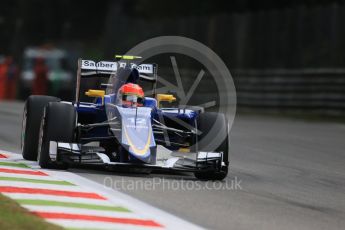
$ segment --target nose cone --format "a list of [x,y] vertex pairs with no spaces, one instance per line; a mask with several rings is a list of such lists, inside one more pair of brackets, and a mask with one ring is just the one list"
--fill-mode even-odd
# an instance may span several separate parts
[[128,150],[130,154],[136,159],[138,159],[144,162],[149,163],[153,161],[152,157],[155,157],[155,151],[152,150],[156,145],[153,134],[151,122],[151,108],[143,107],[136,108],[119,108],[122,118],[122,145],[128,146]]
[[149,148],[153,146],[153,139],[152,130],[151,126],[147,126],[142,124],[137,124],[133,126],[125,125],[123,128],[123,133],[125,137],[125,139],[124,143],[125,143],[129,146],[129,150],[130,154],[134,156],[134,157],[146,162],[149,161],[149,157],[151,152]]

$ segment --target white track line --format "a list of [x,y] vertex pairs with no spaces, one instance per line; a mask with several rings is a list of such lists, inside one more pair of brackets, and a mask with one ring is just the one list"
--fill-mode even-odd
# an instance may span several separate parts
[[126,194],[114,190],[106,187],[101,186],[97,183],[75,174],[69,172],[63,171],[55,171],[51,170],[46,172],[53,176],[57,174],[64,177],[64,178],[68,178],[68,181],[74,184],[83,186],[93,188],[96,193],[108,198],[109,200],[117,203],[120,201],[124,207],[129,208],[130,210],[157,221],[167,227],[165,229],[191,229],[189,230],[198,229],[202,229],[202,228],[189,222],[161,210],[143,202]]
[[[2,193],[14,199],[42,199],[69,202],[77,202],[89,204],[102,204],[107,203],[117,206],[121,206],[128,209],[133,213],[122,213],[111,211],[95,211],[76,208],[56,207],[51,207],[35,205],[24,205],[32,211],[57,212],[61,212],[94,215],[103,213],[102,216],[114,215],[114,217],[124,215],[129,215],[133,218],[152,220],[164,226],[165,229],[202,229],[202,228],[175,216],[147,204],[128,195],[112,189],[104,187],[97,183],[70,172],[59,170],[48,170],[40,169],[36,162],[24,161],[19,154],[15,154],[5,151],[0,151],[0,153],[5,153],[10,157],[5,161],[14,162],[20,162],[26,164],[36,170],[47,173],[50,176],[39,176],[27,177],[21,174],[14,174],[6,173],[0,174],[4,176],[12,175],[16,177],[37,179],[62,180],[67,181],[77,186],[41,184],[27,182],[5,181],[0,181],[0,185],[5,186],[10,186],[38,188],[95,193],[107,198],[107,200],[96,200],[84,198],[64,197],[60,197],[52,195],[29,194],[9,193]],[[124,229],[153,229],[153,227],[150,228],[136,225],[99,222],[77,220],[49,219],[49,221],[59,224],[65,227],[87,228]],[[29,170],[31,169],[19,168],[23,170]]]

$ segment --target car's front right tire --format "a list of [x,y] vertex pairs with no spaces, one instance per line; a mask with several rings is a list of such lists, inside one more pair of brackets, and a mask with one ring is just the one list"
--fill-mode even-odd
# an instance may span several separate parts
[[[223,152],[223,162],[220,162],[220,168],[216,171],[196,172],[194,173],[195,177],[201,180],[221,180],[225,179],[228,173],[228,169],[229,161],[228,163],[229,145],[229,137],[228,122],[224,114],[218,113],[206,112],[200,114],[197,120],[197,129],[202,133],[196,138],[198,139],[197,143],[198,151],[211,152]],[[213,140],[205,140],[206,137],[213,128],[218,131],[218,135],[221,137],[222,141],[220,145],[216,148],[210,148],[209,142]]]
[[50,157],[49,149],[50,147],[50,141],[69,143],[73,143],[75,139],[76,116],[76,111],[73,105],[69,104],[55,102],[51,102],[45,107],[43,116],[41,122],[39,134],[39,140],[38,153],[37,160],[39,165],[43,168],[66,168],[69,166],[64,162],[53,161]]

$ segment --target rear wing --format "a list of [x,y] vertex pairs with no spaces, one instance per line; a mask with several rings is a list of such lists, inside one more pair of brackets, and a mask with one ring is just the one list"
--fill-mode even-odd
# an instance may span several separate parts
[[[123,62],[119,62],[101,61],[97,62],[90,60],[81,60],[80,67],[80,69],[81,77],[85,77],[90,76],[101,74],[106,74],[110,75],[116,73],[117,69],[121,67],[127,67],[125,66],[130,64],[131,68],[135,68],[139,71],[140,77],[141,78],[145,80],[152,81],[156,81],[157,71],[157,65],[155,64],[142,64],[138,65],[134,63]],[[79,62],[78,64],[78,70],[79,68]]]
[[137,65],[136,63],[132,63],[129,61],[124,62],[122,61],[101,61],[97,62],[92,60],[88,60],[78,59],[77,79],[76,88],[76,102],[80,101],[79,100],[80,82],[81,78],[93,77],[106,76],[111,76],[112,74],[116,74],[116,72],[119,68],[128,66],[129,64],[131,68],[136,68],[139,72],[139,76],[140,80],[152,82],[155,85],[157,81],[157,72],[158,64],[141,64]]

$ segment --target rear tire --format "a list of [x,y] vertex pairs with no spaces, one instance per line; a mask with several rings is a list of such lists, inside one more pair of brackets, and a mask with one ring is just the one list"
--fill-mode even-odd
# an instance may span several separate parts
[[55,97],[47,96],[32,95],[28,97],[25,103],[24,111],[23,115],[22,126],[21,143],[22,155],[25,160],[36,161],[37,157],[38,143],[38,137],[40,126],[41,119],[43,114],[44,107],[50,102],[56,102],[61,100]]
[[39,137],[39,148],[37,160],[39,165],[43,168],[66,169],[68,168],[68,164],[63,162],[56,161],[52,161],[50,157],[49,151],[49,147],[50,141],[62,142],[69,143],[73,143],[75,139],[76,116],[76,111],[73,105],[55,102],[51,102],[45,108],[41,123]]
[[[221,164],[219,171],[201,172],[194,172],[195,177],[201,180],[222,180],[227,177],[228,172],[228,168],[229,162],[228,163],[229,144],[228,123],[226,118],[224,114],[214,113],[201,113],[197,120],[197,129],[203,133],[197,137],[198,141],[197,145],[198,151],[213,152],[223,152],[223,161]],[[208,142],[204,140],[205,137],[213,127],[218,130],[220,134],[223,139],[222,143],[215,149],[209,147]]]

